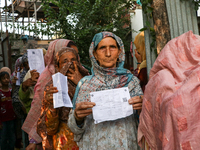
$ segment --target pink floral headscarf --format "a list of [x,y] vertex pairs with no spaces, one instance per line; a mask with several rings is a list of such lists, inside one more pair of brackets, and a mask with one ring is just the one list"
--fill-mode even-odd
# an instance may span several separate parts
[[54,60],[54,55],[63,47],[67,47],[67,46],[70,41],[71,40],[63,39],[58,39],[51,42],[50,43],[46,54],[44,58],[45,62],[46,66],[47,65],[45,69],[41,74],[36,85],[35,84],[34,92],[35,92],[33,100],[31,106],[31,108],[25,121],[22,127],[23,130],[29,134],[29,138],[32,138],[39,143],[43,140],[41,138],[37,133],[37,129],[36,131],[37,123],[37,122],[40,116],[42,104],[42,101],[44,93],[44,89],[47,83],[52,79],[52,75],[55,73]]
[[140,115],[140,121],[138,131],[138,140],[139,144],[142,144],[142,139],[144,138],[152,150],[195,150],[199,149],[200,145],[200,138],[199,134],[200,128],[200,81],[200,36],[193,35],[192,31],[189,31],[176,38],[175,38],[168,42],[159,55],[154,64],[150,72],[150,80],[146,86],[143,101],[142,111]]

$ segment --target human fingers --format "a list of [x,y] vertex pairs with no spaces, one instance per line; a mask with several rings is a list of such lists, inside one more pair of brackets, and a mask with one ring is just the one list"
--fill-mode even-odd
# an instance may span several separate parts
[[92,109],[80,110],[76,109],[76,114],[78,115],[91,114],[92,113]]
[[68,78],[73,76],[74,75],[69,72],[66,73],[68,74],[66,74]]
[[74,66],[75,70],[76,73],[78,71],[79,72],[76,61],[73,61]]
[[129,104],[130,104],[133,105],[131,104],[141,103],[143,99],[143,96],[137,96],[133,97],[128,100]]
[[37,71],[38,70],[34,69],[30,71],[30,75],[31,74]]
[[97,104],[93,102],[80,102],[76,104],[76,106],[83,105],[91,105],[95,106]]
[[73,69],[69,68],[69,70],[68,70],[71,74],[75,74],[75,71]]
[[93,108],[94,105],[86,105],[82,104],[84,105],[80,105],[76,108],[79,110],[83,110],[91,108]]
[[91,111],[90,113],[78,114],[77,115],[78,118],[83,118],[93,113]]
[[76,104],[76,109],[81,109],[79,110],[87,109],[91,108],[96,105],[94,102],[81,102]]
[[133,106],[133,109],[141,108],[142,107],[142,103],[139,103],[131,105]]
[[138,106],[140,107],[133,107],[134,110],[141,110],[142,108],[142,106]]
[[49,88],[49,90],[47,92],[47,94],[51,94],[56,93],[58,92],[57,87],[53,87]]

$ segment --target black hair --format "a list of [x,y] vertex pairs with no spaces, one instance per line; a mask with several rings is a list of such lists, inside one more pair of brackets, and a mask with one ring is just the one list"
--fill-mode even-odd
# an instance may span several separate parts
[[[119,50],[120,48],[120,47],[117,41],[114,37],[108,36],[112,38],[116,41],[116,43]],[[97,45],[94,49],[94,51],[96,51],[98,47],[98,43]]]
[[70,41],[67,45],[67,47],[71,47],[73,45],[77,47],[77,45],[72,41]]
[[10,77],[9,73],[4,71],[2,72],[0,72],[0,81],[2,78],[3,77],[6,75],[8,75]]

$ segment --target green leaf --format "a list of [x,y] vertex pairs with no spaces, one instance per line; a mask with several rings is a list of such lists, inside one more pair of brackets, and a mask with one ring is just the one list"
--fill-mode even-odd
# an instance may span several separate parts
[[140,31],[144,31],[148,29],[145,27],[139,30]]

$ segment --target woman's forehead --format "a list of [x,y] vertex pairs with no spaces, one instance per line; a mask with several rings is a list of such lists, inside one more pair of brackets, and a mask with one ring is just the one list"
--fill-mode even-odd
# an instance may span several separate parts
[[112,44],[116,44],[117,46],[117,42],[114,38],[110,37],[106,37],[104,38],[100,41],[98,45],[107,44],[105,45]]

